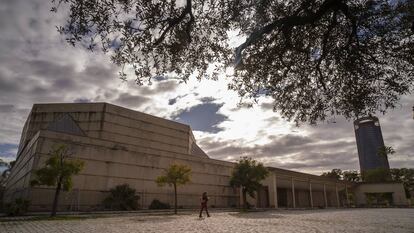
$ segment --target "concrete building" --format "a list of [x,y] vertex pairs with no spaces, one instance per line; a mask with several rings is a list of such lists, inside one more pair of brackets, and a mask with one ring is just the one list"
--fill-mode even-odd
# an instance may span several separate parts
[[382,168],[389,169],[388,157],[378,155],[378,148],[384,147],[384,143],[382,135],[381,129],[378,118],[374,117],[364,117],[354,121],[354,126],[357,146],[361,173],[371,169]]
[[[72,157],[85,161],[85,167],[79,175],[74,176],[73,191],[63,192],[57,208],[61,211],[76,211],[103,210],[102,200],[108,195],[109,189],[125,183],[136,189],[140,197],[140,208],[147,208],[153,199],[173,204],[173,189],[169,187],[158,187],[155,182],[156,177],[162,174],[163,170],[173,163],[186,164],[192,168],[192,180],[190,184],[179,187],[178,198],[179,207],[198,207],[200,194],[206,190],[210,197],[209,205],[216,207],[236,207],[241,205],[240,190],[229,186],[229,181],[234,163],[209,158],[197,144],[190,126],[106,103],[73,103],[69,104],[34,104],[23,129],[15,166],[6,182],[5,203],[19,197],[31,199],[30,211],[46,211],[51,209],[54,192],[54,187],[31,187],[29,183],[35,170],[42,167],[52,146],[56,144],[67,144],[73,153]],[[304,207],[333,207],[348,206],[350,202],[348,193],[354,184],[349,182],[333,180],[328,178],[276,168],[270,168],[271,175],[263,182],[263,187],[257,194],[257,198],[248,200],[250,204],[263,208],[272,207],[276,208],[285,207],[289,208]]]
[[405,192],[404,187],[401,183],[391,182],[384,182],[380,183],[360,183],[354,186],[355,202],[360,206],[373,206],[377,205],[382,206],[408,206],[409,202],[406,196]]

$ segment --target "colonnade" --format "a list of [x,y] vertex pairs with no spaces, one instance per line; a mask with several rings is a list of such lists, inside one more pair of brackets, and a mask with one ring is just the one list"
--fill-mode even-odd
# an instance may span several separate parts
[[[274,172],[272,177],[273,181],[273,190],[274,196],[273,194],[275,208],[279,208],[278,204],[277,179],[278,181],[277,176]],[[291,184],[292,200],[293,208],[296,208],[295,180],[294,176],[290,178]],[[313,198],[312,185],[312,179],[308,179],[308,187],[310,206],[312,209],[314,206]],[[335,184],[335,189],[336,203],[337,207],[341,207],[340,203],[339,190],[339,185],[340,185],[337,181]],[[327,188],[326,190],[327,183],[323,183],[323,194],[325,207],[327,209],[328,205]],[[348,207],[350,203],[348,192],[348,185],[346,184],[342,184],[344,187],[346,199],[346,203]],[[317,183],[321,183],[321,181],[314,181]],[[303,179],[299,181],[303,182]]]
[[[276,208],[285,207],[293,208],[304,207],[308,207],[313,208],[317,207],[322,208],[335,207],[350,206],[350,202],[348,190],[352,185],[348,182],[331,180],[328,178],[311,175],[307,177],[300,176],[296,177],[288,174],[278,174],[272,172],[270,177],[265,180],[262,184],[266,187],[265,192],[267,193],[263,196],[268,197],[266,204],[260,203],[259,197],[256,197],[256,207],[272,207]],[[247,200],[250,202],[254,202],[254,200]],[[260,196],[258,192],[256,196]],[[315,200],[315,196],[316,194],[316,203]]]

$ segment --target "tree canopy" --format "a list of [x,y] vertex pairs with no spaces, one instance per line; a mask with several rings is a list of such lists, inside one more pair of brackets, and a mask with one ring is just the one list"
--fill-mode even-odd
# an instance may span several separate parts
[[178,185],[183,185],[191,181],[191,168],[185,165],[177,164],[172,164],[169,168],[165,170],[165,174],[158,177],[157,176],[156,183],[161,186],[167,184],[171,186],[174,185],[180,186]]
[[332,169],[331,171],[325,172],[320,176],[336,179],[338,180],[342,179],[342,177],[343,173],[341,169]]
[[357,182],[361,181],[361,177],[358,171],[354,170],[350,170],[348,171],[343,171],[342,174],[342,179],[348,181],[353,182]]
[[411,198],[413,196],[410,194],[414,194],[414,169],[412,168],[394,168],[390,169],[391,176],[393,181],[400,182],[402,182],[404,186],[407,198]]
[[248,157],[242,157],[235,166],[232,172],[230,179],[230,185],[234,187],[240,187],[242,191],[242,195],[243,201],[245,208],[248,207],[247,204],[246,194],[254,198],[255,196],[255,192],[262,186],[261,181],[267,177],[269,173],[268,169],[264,167],[262,163],[260,163],[253,159]]
[[159,186],[163,186],[167,184],[174,187],[174,195],[175,199],[174,204],[174,213],[177,214],[177,186],[184,185],[190,182],[191,180],[191,168],[185,165],[179,164],[172,164],[165,170],[164,175],[159,176],[156,178],[156,182]]
[[386,168],[380,168],[382,167],[378,168],[375,168],[371,169],[361,172],[361,176],[363,181],[366,182],[370,182],[374,183],[379,182],[385,182],[392,181],[392,178],[390,174],[390,169]]
[[45,161],[44,167],[39,169],[34,172],[35,176],[30,183],[33,186],[43,185],[56,187],[55,192],[54,200],[52,208],[51,216],[55,216],[56,214],[58,200],[61,189],[68,191],[72,189],[73,182],[72,181],[72,176],[78,174],[82,170],[84,166],[84,162],[80,160],[76,159],[70,157],[69,148],[66,144],[58,144],[53,146],[52,150],[49,153],[50,157]]
[[[411,193],[414,192],[414,169],[410,168],[393,168],[389,169],[383,168],[377,168],[375,169],[371,169],[366,171],[362,174],[355,170],[342,171],[341,169],[332,169],[332,171],[323,173],[322,176],[333,178],[340,180],[355,182],[362,182],[360,181],[369,182],[385,182],[390,181],[399,182],[403,183],[405,190],[407,198],[411,198]],[[390,147],[383,147],[388,148],[383,151],[395,151]]]
[[331,171],[325,172],[320,176],[322,176],[339,180],[343,180],[353,182],[357,182],[361,181],[361,176],[358,171],[354,170],[347,170],[341,171],[343,170],[339,169],[335,168],[337,169],[332,169]]
[[[80,44],[92,50],[99,48],[110,53],[113,62],[122,67],[131,67],[136,75],[136,83],[141,84],[157,75],[174,75],[186,80],[193,74],[199,78],[208,77],[217,78],[219,74],[226,73],[232,81],[228,88],[238,91],[241,97],[256,98],[262,94],[274,98],[274,109],[279,110],[284,117],[297,122],[315,122],[336,114],[351,118],[373,113],[382,112],[394,107],[402,94],[407,94],[413,89],[414,73],[414,0],[296,0],[292,1],[272,0],[208,0],[163,0],[147,1],[125,0],[53,0],[52,11],[58,11],[62,5],[68,5],[69,15],[66,24],[57,27],[71,45]],[[126,78],[126,73],[122,68],[121,77]],[[233,73],[229,67],[234,67]]]

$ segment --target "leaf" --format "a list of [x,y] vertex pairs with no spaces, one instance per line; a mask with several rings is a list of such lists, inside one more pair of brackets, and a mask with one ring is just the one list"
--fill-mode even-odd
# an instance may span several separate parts
[[56,186],[59,179],[62,180],[63,190],[67,191],[71,190],[72,186],[72,176],[78,174],[82,170],[84,166],[84,162],[80,160],[70,158],[68,155],[68,147],[62,144],[58,144],[53,146],[49,154],[50,156],[45,162],[43,167],[39,169],[34,172],[34,179],[30,182],[32,186],[38,186],[42,185],[51,186]]
[[[215,0],[207,2],[200,0],[188,0],[179,5],[174,1],[95,1],[73,0],[69,1],[54,1],[52,9],[57,13],[59,6],[69,10],[65,23],[57,29],[71,46],[81,46],[86,49],[92,40],[96,38],[96,47],[108,52],[112,62],[121,67],[119,75],[122,80],[128,80],[130,73],[138,85],[142,85],[152,77],[162,74],[168,74],[185,82],[193,75],[202,78],[216,79],[224,76],[230,80],[229,88],[236,91],[244,102],[254,102],[263,95],[273,98],[273,106],[283,117],[296,123],[307,122],[311,124],[327,119],[331,115],[341,115],[349,119],[380,112],[384,113],[396,106],[401,96],[414,90],[414,50],[413,29],[414,1],[391,1],[387,0],[367,1],[304,0],[286,1],[247,1],[227,1]],[[234,73],[226,74],[227,68],[235,68]],[[131,66],[135,72],[126,72]],[[115,39],[117,43],[107,43]]]
[[237,164],[235,166],[232,172],[230,179],[230,185],[234,187],[243,187],[250,196],[254,199],[254,192],[258,190],[261,186],[261,181],[265,179],[268,176],[269,172],[263,165],[264,164],[259,163],[251,158],[247,157],[241,157]]
[[165,184],[172,185],[182,185],[186,184],[191,181],[191,168],[185,165],[176,164],[172,164],[166,171],[165,169],[164,175],[160,176],[156,178],[156,183],[160,186],[164,186]]

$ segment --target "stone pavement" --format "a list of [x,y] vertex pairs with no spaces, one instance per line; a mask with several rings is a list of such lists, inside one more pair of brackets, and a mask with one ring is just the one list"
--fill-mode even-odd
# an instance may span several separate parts
[[170,215],[149,216],[141,215],[135,215],[82,219],[73,220],[33,221],[28,220],[8,222],[0,222],[0,233],[52,232],[65,233],[101,233],[112,232],[116,233],[139,232],[203,232],[210,233],[233,232],[281,232],[285,233],[318,232],[348,232],[375,233],[379,232],[414,233],[414,209],[333,209],[331,210],[279,210],[263,212],[246,213],[228,212],[212,212],[211,218],[198,219],[197,213],[174,216]]

